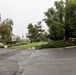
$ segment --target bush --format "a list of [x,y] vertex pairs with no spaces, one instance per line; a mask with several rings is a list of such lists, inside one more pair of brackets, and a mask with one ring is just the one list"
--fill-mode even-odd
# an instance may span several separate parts
[[42,49],[43,48],[57,48],[70,46],[75,46],[76,45],[76,41],[72,42],[74,41],[70,41],[60,40],[60,41],[48,42],[48,44],[43,45],[42,44],[40,48]]

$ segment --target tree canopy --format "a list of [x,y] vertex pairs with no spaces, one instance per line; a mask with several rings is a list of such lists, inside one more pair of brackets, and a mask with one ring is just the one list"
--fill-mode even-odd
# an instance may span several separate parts
[[50,8],[44,13],[46,17],[44,20],[47,25],[49,28],[50,38],[54,40],[59,40],[64,38],[64,2],[62,1],[57,1],[53,4],[55,4],[55,8],[52,7]]
[[52,7],[47,10],[44,14],[45,14],[46,18],[44,18],[45,23],[46,23],[49,28],[50,38],[54,40],[59,40],[64,38],[64,36],[67,41],[70,37],[76,37],[76,0],[66,0],[66,3],[63,2],[63,0],[59,1],[55,1],[54,5],[56,6],[54,7]]
[[9,18],[6,19],[2,21],[1,20],[0,27],[0,35],[2,39],[6,40],[10,39],[9,38],[12,34],[12,27],[13,23],[12,19],[7,19]]
[[65,14],[65,35],[66,39],[69,39],[71,37],[76,37],[76,0],[68,0],[66,1]]
[[28,28],[28,36],[27,36],[31,41],[32,42],[36,42],[41,40],[41,34],[45,31],[43,30],[41,25],[36,25],[38,24],[32,25],[34,24],[30,23],[27,28]]

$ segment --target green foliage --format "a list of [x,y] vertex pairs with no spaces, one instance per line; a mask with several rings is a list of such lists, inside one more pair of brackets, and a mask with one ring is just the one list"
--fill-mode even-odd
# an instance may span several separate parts
[[9,40],[8,39],[12,34],[12,29],[13,21],[12,20],[7,18],[8,19],[3,20],[0,25],[0,31],[1,39],[5,40]]
[[[55,1],[54,5],[55,3],[55,7],[54,8],[52,7],[47,10],[48,11],[44,13],[46,17],[44,20],[45,22],[49,28],[50,38],[52,38],[54,40],[60,40],[62,36],[64,38],[64,35],[66,40],[69,40],[70,37],[76,37],[76,0],[66,0],[66,2],[65,4],[62,0],[60,1]],[[58,27],[58,23],[59,25],[61,27]],[[60,30],[59,32],[57,31]],[[59,35],[60,33],[60,37]],[[65,32],[65,35],[64,34]]]
[[44,32],[41,36],[41,41],[51,41],[49,38],[49,34],[46,32]]
[[44,13],[46,17],[44,20],[47,25],[49,28],[50,37],[48,37],[54,40],[59,40],[64,38],[64,2],[62,1],[56,1],[55,4],[55,8],[53,8],[53,7],[48,9],[47,12]]
[[60,1],[55,1],[55,4],[54,2],[56,9],[56,13],[60,23],[63,23],[64,11],[64,2],[62,0]]
[[42,35],[44,31],[40,25],[34,25],[31,23],[30,23],[27,28],[28,28],[28,36],[27,37],[32,41],[30,42],[34,42],[41,41],[41,35]]
[[66,0],[67,4],[76,4],[76,0]]
[[21,43],[22,41],[20,37],[21,36],[16,36],[16,39],[17,43]]
[[65,10],[65,38],[68,39],[71,37],[76,37],[76,0],[67,0]]
[[58,48],[70,46],[75,46],[76,44],[75,40],[73,43],[73,41],[69,41],[61,40],[60,41],[48,42],[48,44],[43,45],[40,47],[41,49],[44,48]]
[[55,40],[59,40],[64,38],[64,29],[62,24],[58,22],[53,22],[49,28],[49,32],[51,37],[51,39]]

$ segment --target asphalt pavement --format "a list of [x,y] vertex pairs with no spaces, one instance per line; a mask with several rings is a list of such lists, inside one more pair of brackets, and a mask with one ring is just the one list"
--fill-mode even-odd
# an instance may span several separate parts
[[2,48],[4,49],[0,49],[0,75],[76,75],[76,48],[67,48],[53,49],[49,49],[37,50],[33,49],[35,50],[31,49],[17,50],[10,49],[6,49]]

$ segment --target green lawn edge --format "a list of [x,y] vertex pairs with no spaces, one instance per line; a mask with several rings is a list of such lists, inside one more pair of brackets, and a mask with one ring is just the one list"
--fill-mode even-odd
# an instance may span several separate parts
[[47,42],[32,42],[34,43],[22,44],[24,45],[13,46],[9,48],[16,49],[25,49],[33,47],[40,46],[43,44],[47,44]]

